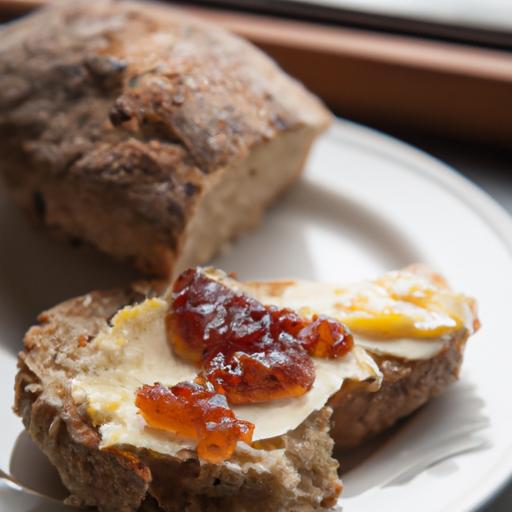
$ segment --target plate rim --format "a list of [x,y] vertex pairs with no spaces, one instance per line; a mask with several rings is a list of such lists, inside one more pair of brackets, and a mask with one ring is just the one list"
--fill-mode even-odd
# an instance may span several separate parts
[[[460,174],[450,165],[420,149],[383,132],[343,119],[336,119],[330,129],[322,138],[335,144],[341,140],[365,152],[373,153],[377,158],[386,160],[406,168],[425,179],[434,182],[435,186],[450,193],[455,200],[469,208],[484,222],[486,227],[504,246],[508,255],[512,257],[512,216],[486,192]],[[459,511],[474,511],[483,508],[512,481],[512,459],[505,456],[499,460],[499,465],[488,472],[477,487],[467,494],[467,497],[454,508]],[[512,452],[512,443],[505,454]]]
[[[326,134],[326,138],[336,139],[340,138],[349,143],[405,167],[427,179],[451,194],[454,198],[468,207],[479,217],[504,246],[512,261],[512,215],[487,192],[467,178],[446,162],[411,144],[379,130],[337,117]],[[512,457],[508,458],[504,457],[500,465],[486,475],[485,483],[472,490],[470,497],[461,504],[459,510],[471,512],[481,510],[512,482]],[[507,452],[512,452],[512,443]]]
[[356,144],[368,151],[404,165],[413,171],[437,183],[447,190],[461,202],[473,209],[485,221],[487,225],[501,240],[507,248],[508,252],[512,257],[512,215],[487,192],[460,173],[451,165],[420,148],[381,131],[345,119],[337,118],[326,134],[327,137],[340,137],[346,139],[349,135],[351,144]]

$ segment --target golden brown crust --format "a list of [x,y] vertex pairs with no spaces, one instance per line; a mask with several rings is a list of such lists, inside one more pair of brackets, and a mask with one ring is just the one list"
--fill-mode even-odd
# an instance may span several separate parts
[[252,45],[230,34],[159,4],[90,0],[67,2],[46,9],[2,30],[0,46],[0,153],[4,177],[17,202],[54,232],[84,240],[117,257],[131,257],[142,269],[167,275],[182,244],[183,234],[210,180],[209,176],[244,159],[251,151],[281,136],[308,127],[311,133],[303,138],[305,147],[330,121],[323,106]]
[[[131,455],[98,449],[99,436],[84,412],[77,410],[70,398],[68,386],[81,350],[86,350],[79,341],[92,339],[103,324],[120,306],[139,297],[136,293],[120,291],[112,294],[94,293],[75,300],[68,301],[56,308],[39,316],[41,324],[30,329],[25,338],[25,352],[21,353],[15,387],[15,411],[20,415],[29,434],[57,468],[64,483],[71,493],[70,504],[92,506],[101,503],[102,510],[131,511],[139,507],[146,494],[152,476],[147,467]],[[40,377],[45,374],[52,374],[44,384]],[[68,340],[64,345],[57,342],[64,337]]]
[[358,386],[354,386],[349,382],[345,384],[340,393],[331,399],[330,404],[334,409],[332,435],[338,449],[348,449],[358,446],[366,440],[377,435],[395,424],[399,419],[408,415],[423,405],[433,397],[440,394],[457,379],[462,362],[464,349],[469,333],[464,329],[454,335],[444,350],[432,358],[424,360],[407,360],[369,352],[376,362],[383,374],[383,381],[380,390],[375,393],[369,393]]

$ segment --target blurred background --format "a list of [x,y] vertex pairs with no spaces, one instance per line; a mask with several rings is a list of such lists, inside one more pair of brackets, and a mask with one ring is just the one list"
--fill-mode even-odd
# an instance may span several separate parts
[[[337,115],[368,125],[406,141],[445,161],[483,188],[512,213],[512,0],[202,0],[204,1],[171,2],[196,15],[213,21],[249,39],[276,59],[283,68],[320,96]],[[0,19],[5,22],[20,16],[47,0],[0,0]],[[510,512],[512,508],[512,484],[484,508],[485,512]]]

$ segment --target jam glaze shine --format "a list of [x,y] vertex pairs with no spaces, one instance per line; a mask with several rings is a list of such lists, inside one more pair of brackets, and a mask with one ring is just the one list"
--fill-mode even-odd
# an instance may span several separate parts
[[307,320],[302,318],[292,310],[268,306],[211,278],[197,269],[190,269],[182,274],[174,284],[172,303],[166,321],[168,340],[177,354],[187,360],[201,366],[203,376],[208,381],[233,404],[246,404],[299,396],[310,390],[316,377],[312,357],[338,358],[347,353],[353,345],[353,340],[347,329],[338,321],[322,316]]
[[166,319],[166,331],[169,344],[178,356],[198,366],[198,376],[193,383],[183,382],[169,388],[156,384],[140,388],[137,393],[136,404],[149,426],[173,432],[186,438],[198,440],[198,456],[214,464],[230,457],[238,441],[251,442],[254,425],[237,419],[228,404],[249,404],[302,396],[310,390],[315,380],[315,370],[312,357],[339,359],[353,347],[353,339],[347,328],[337,320],[323,316],[304,319],[291,309],[269,306],[210,277],[199,269],[189,269],[180,275],[174,284],[170,307]]

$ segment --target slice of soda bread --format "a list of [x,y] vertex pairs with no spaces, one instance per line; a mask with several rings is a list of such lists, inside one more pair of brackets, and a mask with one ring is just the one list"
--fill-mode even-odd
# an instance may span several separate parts
[[245,283],[244,290],[264,303],[294,308],[306,316],[325,314],[345,322],[353,331],[355,344],[365,349],[377,364],[383,376],[381,388],[376,394],[355,387],[347,380],[340,394],[332,397],[329,404],[334,409],[332,435],[338,449],[352,448],[390,427],[399,419],[411,413],[433,397],[441,393],[458,378],[466,342],[479,326],[475,299],[452,291],[443,277],[421,264],[415,264],[402,270],[388,273],[375,280],[347,285],[317,283],[295,280]]
[[342,286],[292,281],[266,282],[239,282],[214,269],[204,269],[210,278],[258,299],[263,304],[292,308],[305,318],[322,313],[346,322],[353,329],[355,346],[336,366],[318,366],[314,388],[302,397],[266,403],[247,409],[233,407],[239,418],[253,420],[260,435],[250,446],[240,443],[232,456],[221,464],[212,464],[198,458],[193,445],[152,432],[139,422],[133,403],[135,387],[156,381],[171,385],[180,380],[185,363],[178,363],[167,342],[162,314],[169,310],[168,293],[162,293],[162,284],[140,285],[126,291],[95,292],[64,303],[39,316],[39,324],[28,331],[16,383],[16,411],[22,416],[27,430],[57,468],[72,495],[70,501],[84,505],[94,505],[103,510],[136,510],[147,498],[156,499],[163,510],[317,510],[335,505],[341,487],[332,453],[334,443],[341,449],[351,448],[387,428],[446,388],[458,375],[466,340],[478,327],[475,302],[471,298],[451,292],[444,280],[424,267],[414,266],[364,283]]
[[[240,443],[231,457],[223,463],[211,464],[199,459],[193,445],[165,440],[158,434],[146,436],[144,428],[124,431],[124,415],[116,425],[101,415],[115,407],[110,396],[117,391],[117,384],[109,387],[110,379],[124,378],[124,367],[118,372],[107,373],[123,358],[122,351],[143,351],[147,357],[137,371],[149,371],[148,381],[159,372],[153,369],[160,364],[162,345],[156,346],[149,338],[122,347],[116,336],[120,332],[129,339],[130,335],[125,323],[109,338],[113,345],[107,347],[104,334],[112,332],[111,322],[117,325],[116,318],[133,317],[142,308],[141,321],[143,325],[146,305],[151,309],[156,299],[148,299],[138,290],[96,292],[64,302],[39,316],[39,325],[32,327],[25,336],[25,350],[20,354],[16,388],[15,410],[22,418],[28,432],[58,470],[64,483],[71,493],[70,502],[81,505],[95,506],[104,511],[135,511],[147,498],[156,499],[162,510],[171,511],[228,511],[285,510],[310,511],[333,507],[342,488],[337,472],[338,463],[332,456],[333,442],[329,434],[331,409],[321,403],[313,406],[280,435],[256,440],[251,446]],[[377,368],[363,369],[359,384],[366,387],[365,378],[375,383],[379,379]],[[87,389],[89,400],[82,400],[77,389]],[[105,365],[104,353],[115,356]],[[83,388],[81,378],[86,375],[91,376]],[[105,424],[118,430],[112,434],[105,428]],[[147,329],[151,339],[152,332],[149,318]],[[128,408],[134,397],[127,396]],[[133,414],[126,422],[137,421]],[[140,304],[123,309],[127,304]],[[150,358],[153,348],[156,355]]]

